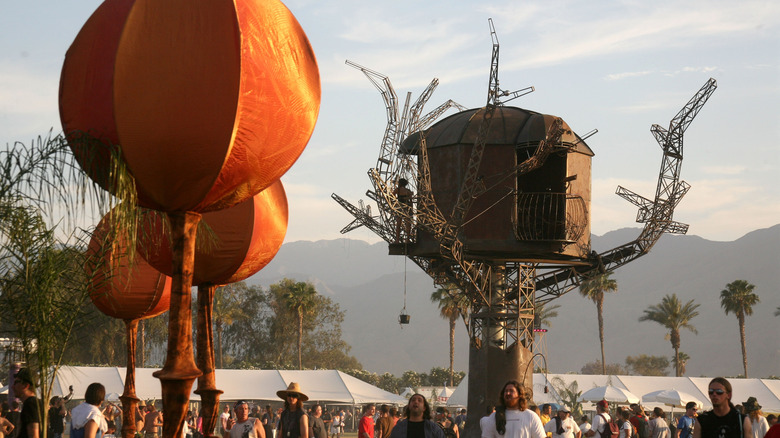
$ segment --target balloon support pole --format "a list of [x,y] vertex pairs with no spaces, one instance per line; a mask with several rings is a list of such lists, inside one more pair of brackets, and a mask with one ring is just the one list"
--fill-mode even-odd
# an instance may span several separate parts
[[197,226],[201,218],[200,214],[192,212],[167,213],[171,224],[172,236],[173,270],[169,322],[169,333],[166,360],[162,369],[152,374],[161,381],[163,409],[166,416],[163,425],[163,438],[178,438],[182,436],[183,425],[187,412],[190,393],[195,379],[202,375],[195,362],[193,357],[191,294],[195,249],[195,242]]
[[127,358],[127,366],[124,391],[120,399],[122,404],[123,414],[122,429],[121,433],[123,438],[133,438],[137,432],[136,425],[136,411],[139,400],[136,395],[135,388],[135,363],[138,320],[134,319],[132,320],[125,320],[126,330]]
[[205,437],[217,438],[213,433],[219,414],[219,401],[222,391],[215,387],[215,361],[213,343],[212,316],[213,302],[216,286],[209,284],[198,285],[197,341],[197,364],[203,373],[198,379],[198,386],[195,393],[201,396],[203,426],[202,430]]

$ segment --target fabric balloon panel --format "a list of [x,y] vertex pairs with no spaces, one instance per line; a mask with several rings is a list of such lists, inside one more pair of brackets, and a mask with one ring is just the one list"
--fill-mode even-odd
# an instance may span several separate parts
[[[280,249],[286,234],[288,219],[288,206],[285,192],[281,181],[277,180],[274,184],[252,198],[237,205],[223,210],[202,214],[201,223],[210,229],[210,233],[199,232],[199,239],[196,250],[193,274],[193,285],[213,284],[220,285],[241,281],[256,273],[268,264]],[[154,267],[167,274],[172,273],[172,257],[169,238],[165,233],[169,226],[161,224],[162,216],[157,216],[159,220],[146,224],[144,233],[146,241],[143,251],[144,256]],[[211,238],[204,236],[211,233]]]
[[121,25],[135,0],[104,1],[83,26],[66,54],[60,78],[59,101],[60,118],[63,129],[69,140],[69,144],[80,164],[87,174],[104,189],[109,190],[110,157],[107,147],[120,144],[114,117],[113,78],[115,53],[118,47],[122,29]]
[[92,143],[80,143],[80,135],[121,146],[123,157],[135,179],[140,205],[163,211],[212,211],[232,206],[255,195],[283,175],[297,159],[312,134],[319,109],[320,97],[319,73],[312,49],[301,27],[286,7],[276,0],[238,0],[230,3],[205,0],[108,0],[99,7],[76,38],[66,56],[60,83],[60,113],[64,130],[87,173],[107,189],[108,156]]
[[201,0],[137,0],[124,22],[124,31],[116,54],[114,78],[115,118],[124,156],[135,177],[139,192],[147,194],[153,201],[153,208],[165,211],[191,211],[209,193],[229,154],[236,121],[240,81],[241,57],[238,42],[241,38],[233,2]]
[[285,5],[277,1],[236,1],[236,8],[242,34],[241,47],[242,52],[241,89],[239,101],[238,123],[232,152],[225,164],[227,171],[220,174],[216,185],[235,189],[223,193],[211,192],[197,211],[208,211],[235,204],[235,199],[246,199],[245,193],[255,194],[283,175],[299,157],[312,135],[318,115],[321,95],[319,72],[315,56],[303,29]]
[[107,226],[105,218],[98,226],[93,234],[88,249],[91,261],[86,267],[91,279],[90,297],[97,308],[106,315],[123,320],[132,320],[150,318],[166,312],[170,305],[171,279],[154,268],[141,257],[136,255],[131,262],[125,245],[113,242],[107,235]]

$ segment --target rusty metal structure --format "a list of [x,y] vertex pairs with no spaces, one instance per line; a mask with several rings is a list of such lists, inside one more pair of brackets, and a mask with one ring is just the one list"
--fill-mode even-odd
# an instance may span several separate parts
[[[637,221],[645,225],[638,239],[600,254],[590,249],[590,161],[593,153],[584,141],[594,132],[580,137],[560,118],[504,105],[534,90],[530,87],[512,92],[499,88],[499,43],[493,23],[489,20],[492,52],[487,101],[483,108],[467,109],[451,100],[424,114],[423,109],[439,82],[435,78],[413,103],[408,92],[402,109],[388,77],[347,60],[347,64],[361,71],[381,93],[388,119],[376,166],[367,172],[372,185],[366,194],[378,207],[376,216],[362,200],[355,205],[334,193],[331,197],[356,218],[340,232],[345,233],[363,225],[388,242],[390,255],[405,255],[430,275],[437,285],[454,284],[469,297],[471,307],[468,328],[470,335],[468,411],[481,413],[508,379],[530,381],[534,331],[534,304],[548,302],[578,287],[588,277],[607,273],[647,253],[664,233],[685,234],[688,226],[673,220],[674,209],[691,186],[680,179],[684,132],[715,89],[717,83],[711,78],[671,121],[667,129],[654,124],[651,131],[662,148],[663,156],[656,194],[651,200],[620,186],[616,193],[638,207]],[[399,195],[398,183],[403,178],[414,195],[412,202]],[[478,436],[478,415],[467,423],[466,437]],[[434,124],[446,111],[454,108],[460,111]]]

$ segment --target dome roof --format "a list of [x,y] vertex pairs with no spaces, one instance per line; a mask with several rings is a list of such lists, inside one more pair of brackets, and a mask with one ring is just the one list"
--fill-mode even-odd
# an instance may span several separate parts
[[[486,144],[497,145],[512,145],[519,148],[526,147],[536,147],[540,141],[545,138],[547,130],[557,117],[515,107],[500,106],[495,109]],[[478,132],[484,108],[477,108],[463,111],[452,115],[438,122],[422,133],[426,136],[427,148],[433,148],[475,143]],[[565,131],[562,137],[562,143],[575,145],[574,151],[593,156],[593,152],[587,145],[564,121],[563,126]],[[401,144],[400,153],[416,154],[421,133],[417,132],[408,136]]]

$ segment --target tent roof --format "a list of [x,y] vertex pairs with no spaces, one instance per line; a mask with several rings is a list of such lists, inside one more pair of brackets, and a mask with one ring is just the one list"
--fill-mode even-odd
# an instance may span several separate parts
[[[216,374],[217,387],[225,392],[220,398],[224,401],[233,400],[280,400],[276,392],[287,388],[290,382],[297,382],[310,400],[350,404],[361,404],[371,402],[405,404],[407,399],[391,393],[336,370],[308,370],[298,371],[276,370],[233,370],[217,369]],[[54,382],[52,395],[67,395],[69,385],[73,385],[75,398],[81,397],[90,383],[100,381],[106,388],[106,393],[123,393],[126,369],[122,367],[61,367]],[[157,368],[136,368],[136,395],[143,400],[161,399],[160,381],[151,375]],[[190,400],[200,400],[199,396],[191,394]]]

